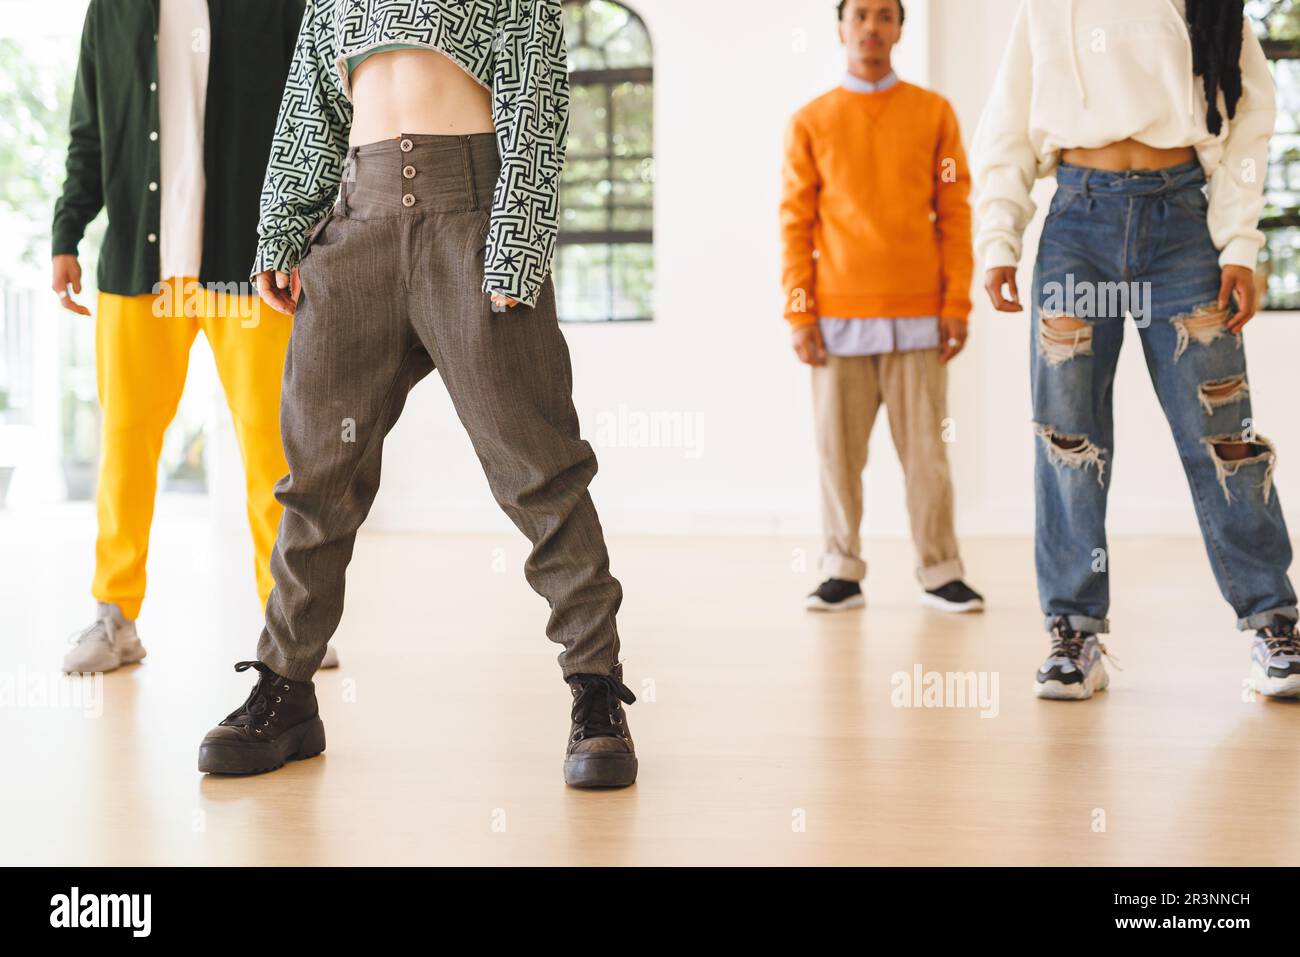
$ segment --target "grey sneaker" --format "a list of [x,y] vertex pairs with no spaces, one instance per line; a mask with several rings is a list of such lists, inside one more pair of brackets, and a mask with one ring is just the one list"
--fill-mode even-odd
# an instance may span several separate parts
[[1300,697],[1300,637],[1293,622],[1280,616],[1276,616],[1273,624],[1257,631],[1251,647],[1251,672],[1252,684],[1258,693],[1272,697]]
[[1064,616],[1060,616],[1052,624],[1051,635],[1052,641],[1049,655],[1036,674],[1035,696],[1051,699],[1080,700],[1091,698],[1095,691],[1105,690],[1110,680],[1101,659],[1106,650],[1093,633],[1075,631]]
[[74,638],[75,645],[66,655],[63,662],[64,673],[86,673],[105,672],[142,660],[147,653],[137,634],[134,621],[126,621],[117,605],[99,602],[96,621]]

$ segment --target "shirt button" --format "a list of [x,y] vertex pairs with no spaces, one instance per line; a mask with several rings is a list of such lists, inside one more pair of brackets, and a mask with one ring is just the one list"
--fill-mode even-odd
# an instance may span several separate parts
[[150,191],[157,191],[158,187],[157,182],[150,182],[148,187]]
[[410,165],[408,165],[403,168],[402,173],[404,178],[411,179],[416,175],[416,171],[414,167]]
[[149,233],[147,237],[148,242],[153,243],[157,241],[157,236],[153,233]]
[[151,141],[158,141],[158,131],[151,131],[149,137]]
[[408,193],[402,197],[402,202],[404,206],[409,207],[413,206],[416,200],[414,196]]
[[150,85],[150,90],[152,91],[156,91],[157,89],[157,83],[155,82],[151,82]]
[[410,152],[413,147],[412,140],[403,138],[400,142],[399,146],[402,152]]

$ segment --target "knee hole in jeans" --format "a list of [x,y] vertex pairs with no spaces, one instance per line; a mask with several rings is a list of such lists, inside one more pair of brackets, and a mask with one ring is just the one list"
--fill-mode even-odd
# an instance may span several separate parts
[[1202,382],[1198,388],[1198,399],[1207,415],[1211,414],[1217,409],[1235,402],[1243,401],[1249,394],[1249,385],[1244,374]]
[[1093,329],[1091,325],[1071,315],[1044,311],[1040,314],[1038,334],[1038,350],[1049,366],[1058,366],[1078,356],[1092,355]]
[[[1176,363],[1192,342],[1204,346],[1210,345],[1226,332],[1227,309],[1218,307],[1217,301],[1198,306],[1190,312],[1173,317],[1170,321],[1176,332],[1176,343],[1173,358]],[[1238,348],[1241,344],[1241,340],[1238,336]]]
[[1241,432],[1205,437],[1202,441],[1206,446],[1216,470],[1216,475],[1227,502],[1231,504],[1234,500],[1227,482],[1228,478],[1236,475],[1244,468],[1256,465],[1264,465],[1264,473],[1258,486],[1265,504],[1269,501],[1276,459],[1276,450],[1272,442],[1261,435]]
[[1035,422],[1035,432],[1043,442],[1049,461],[1058,466],[1081,469],[1096,467],[1098,483],[1104,486],[1105,457],[1107,452],[1085,435],[1071,435],[1059,433],[1054,427]]

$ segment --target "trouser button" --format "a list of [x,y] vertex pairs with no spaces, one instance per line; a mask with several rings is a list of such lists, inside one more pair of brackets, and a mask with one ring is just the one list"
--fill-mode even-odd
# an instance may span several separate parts
[[413,149],[413,144],[411,140],[405,138],[401,140],[399,145],[402,152],[409,152]]
[[405,179],[412,179],[416,174],[416,169],[410,165],[406,165],[401,172]]

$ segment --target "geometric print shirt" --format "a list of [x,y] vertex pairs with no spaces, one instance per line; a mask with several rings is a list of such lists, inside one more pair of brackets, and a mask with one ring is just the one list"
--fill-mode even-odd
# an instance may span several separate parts
[[503,294],[533,307],[552,263],[558,229],[558,191],[568,132],[570,94],[560,0],[309,0],[282,99],[260,203],[259,239],[253,275],[266,270],[290,271],[300,258],[311,228],[328,213],[340,184],[353,116],[347,59],[378,46],[397,44],[433,49],[445,55],[489,91],[501,167],[494,190],[485,258],[484,292]]

